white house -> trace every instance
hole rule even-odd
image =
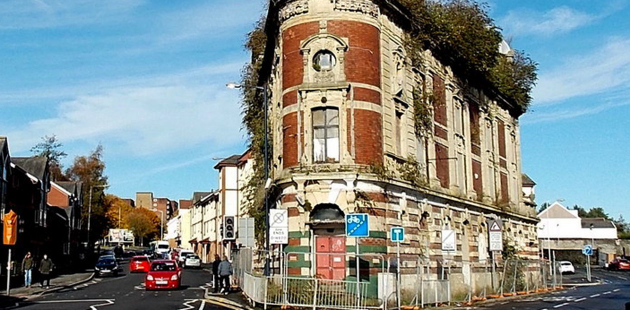
[[[579,218],[577,210],[569,210],[560,203],[556,202],[537,215],[540,220],[538,224],[538,236],[539,240],[548,239],[553,240],[566,239],[601,240],[599,239],[617,240],[617,229],[613,222],[608,220],[603,219]]]

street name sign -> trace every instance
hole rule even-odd
[[[390,231],[390,237],[392,242],[403,242],[404,238],[404,228],[402,227],[392,227]]]
[[[345,222],[346,232],[347,237],[369,237],[369,215],[364,213],[356,213],[354,214],[346,214]]]

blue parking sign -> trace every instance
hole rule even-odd
[[[369,237],[369,218],[368,214],[362,213],[357,214],[346,214],[346,221],[345,219],[346,226],[346,237]]]
[[[392,242],[403,242],[404,240],[404,228],[402,227],[392,227],[390,231],[390,238]]]

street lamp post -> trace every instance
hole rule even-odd
[[[107,185],[94,185],[90,187],[89,196],[89,202],[88,217],[87,236],[87,242],[89,248],[90,239],[91,219],[92,201],[92,197],[93,189],[96,188],[106,188],[109,186]]]
[[[161,231],[161,239],[159,240],[163,240],[163,233],[164,217],[164,212],[161,210],[155,208],[151,210],[154,211],[160,212],[161,216],[161,223],[160,227]]]
[[[254,88],[263,92],[264,104],[264,156],[263,160],[264,170],[264,176],[265,182],[268,182],[269,177],[268,164],[268,103],[267,84],[265,82],[264,86],[250,86],[234,83],[227,83],[226,87],[231,89],[248,88]],[[270,239],[269,232],[270,234],[269,225],[269,207],[267,199],[267,188],[265,188],[264,205],[265,213],[265,254],[266,256],[264,273],[266,276],[270,275],[270,263],[269,252],[270,244],[269,246]]]

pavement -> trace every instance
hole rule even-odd
[[[58,275],[50,280],[50,287],[42,287],[40,283],[36,282],[29,288],[23,287],[11,288],[7,296],[6,288],[0,292],[0,308],[5,309],[14,306],[19,303],[28,300],[50,293],[58,291],[66,288],[75,286],[89,281],[93,279],[94,275],[93,271],[75,273]]]

